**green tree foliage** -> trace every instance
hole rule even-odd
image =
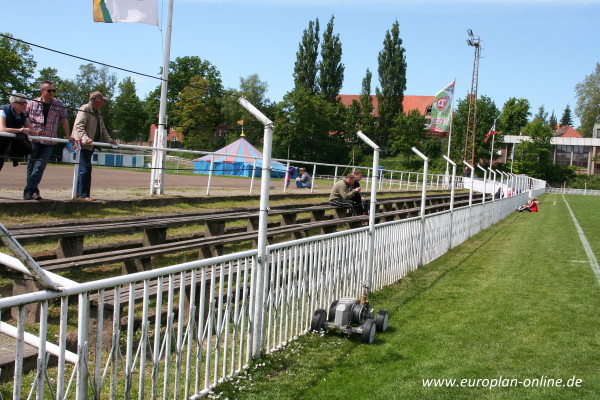
[[[560,121],[560,125],[563,126],[567,125],[572,126],[573,122],[572,117],[570,106],[567,104]]]
[[[428,137],[425,126],[426,122],[425,117],[417,110],[412,109],[407,114],[401,113],[397,115],[390,130],[390,138],[389,143],[392,149],[392,154],[401,155],[408,160],[414,154],[410,148],[417,146],[422,152],[423,150],[420,144],[425,142]]]
[[[584,136],[591,137],[594,124],[600,123],[600,63],[597,63],[594,72],[584,78],[584,80],[576,85],[575,90],[577,98],[577,104],[575,109],[575,113],[581,122],[581,126],[579,128],[579,132]]]
[[[545,109],[544,105],[542,105],[538,108],[538,112],[533,116],[534,121],[535,119],[539,119],[546,125],[548,125],[548,113]]]
[[[94,91],[100,91],[110,99],[113,99],[117,84],[117,78],[116,74],[110,72],[108,67],[97,68],[94,64],[89,63],[80,66],[74,82],[76,91],[72,96],[76,102],[75,104],[69,104],[70,107],[77,108],[82,105],[89,102],[89,94]],[[103,116],[106,128],[110,133],[114,128],[114,124],[113,105],[111,101],[105,103],[101,111]]]
[[[319,21],[317,17],[316,21],[309,21],[308,28],[304,30],[302,38],[299,45],[299,49],[296,54],[296,60],[293,73],[295,89],[303,89],[312,94],[320,93],[317,84],[317,77],[318,67],[317,63],[319,44],[320,40],[319,35]]]
[[[493,124],[494,120],[500,113],[497,107],[491,98],[484,95],[477,99],[477,118],[478,122],[477,127],[475,143],[475,159],[485,165],[489,164],[492,140],[484,141],[486,136]],[[469,106],[468,97],[458,100],[453,118],[452,131],[451,158],[458,163],[462,162],[464,153],[465,136],[467,128],[468,112]],[[500,143],[503,139],[503,132],[496,132],[495,143]]]
[[[146,124],[146,117],[142,102],[137,96],[135,83],[132,78],[128,77],[118,84],[119,91],[119,95],[115,98],[113,106],[114,115],[114,121],[113,125],[116,131],[113,138],[117,138],[124,142],[132,142],[146,139],[149,134],[148,127]]]
[[[523,128],[522,135],[529,136],[530,140],[516,145],[515,158],[513,169],[518,173],[526,174],[539,179],[552,180],[552,172],[554,168],[551,158],[552,150],[551,140],[553,137],[552,130],[539,119],[535,119]]]
[[[178,97],[179,101],[173,106],[172,116],[179,121],[180,125],[177,129],[181,131],[184,137],[184,147],[187,149],[197,149],[216,150],[223,144],[223,140],[215,135],[217,125],[222,122],[221,106],[219,98],[212,97],[210,92],[211,82],[204,76],[199,75],[191,78],[188,85],[180,92]]]
[[[497,129],[505,135],[519,135],[521,129],[527,125],[529,116],[531,115],[529,101],[526,99],[518,99],[513,97],[507,100],[504,105],[499,119],[497,123]],[[478,125],[480,120],[478,117]],[[479,115],[479,108],[478,113]]]
[[[234,129],[228,134],[227,142],[236,141],[241,132],[241,126],[238,126],[237,121],[244,120],[244,132],[248,141],[254,145],[259,145],[262,139],[264,131],[264,126],[253,117],[236,102],[242,95],[254,106],[271,119],[274,119],[275,107],[267,97],[268,84],[260,79],[259,74],[252,74],[245,78],[240,77],[240,85],[238,90],[232,89],[228,89],[222,98],[222,113],[226,124]]]
[[[548,123],[549,126],[553,132],[556,130],[558,123],[557,119],[554,113],[554,111],[553,110],[549,118]]]
[[[397,19],[392,26],[392,30],[387,30],[383,43],[383,47],[378,56],[378,72],[381,89],[377,88],[376,92],[378,100],[379,122],[378,143],[383,149],[387,148],[388,131],[392,127],[394,119],[403,112],[402,104],[406,87],[406,71],[407,67],[405,55],[405,50],[402,45],[402,40],[399,35],[399,24]]]
[[[58,74],[58,70],[54,68],[48,67],[49,68],[44,68],[38,71],[38,76],[33,82],[30,91],[36,97],[40,92],[40,88],[41,82],[46,81],[52,81],[56,89],[61,85],[62,81]]]
[[[207,98],[210,98],[212,104],[220,102],[223,92],[223,88],[220,73],[215,66],[208,61],[196,56],[186,56],[177,58],[170,62],[167,91],[167,114],[169,117],[169,125],[175,126],[184,124],[178,120],[177,114],[172,113],[173,104],[180,101],[180,94],[190,83],[191,79],[198,76],[202,77],[202,87],[198,89],[206,93]],[[160,100],[161,88],[160,84],[156,89],[149,94],[145,100],[145,107],[149,123],[156,123],[158,119]]]
[[[276,158],[289,158],[299,160],[306,160],[331,163],[347,162],[347,149],[340,131],[341,118],[345,113],[340,103],[331,103],[321,96],[316,96],[311,92],[305,89],[296,89],[284,95],[284,99],[278,106],[278,111],[276,116],[273,146],[273,153]]]
[[[373,101],[371,94],[371,86],[372,74],[368,68],[362,82],[362,87],[359,101],[353,100],[352,104],[346,108],[346,116],[344,132],[346,133],[348,141],[352,144],[353,164],[364,161],[363,155],[368,156],[372,154],[371,148],[366,144],[360,140],[354,139],[353,135],[360,130],[368,136],[372,138],[375,133],[376,129],[375,117],[373,115],[374,108]]]
[[[14,36],[9,33],[4,33],[0,37],[0,98],[1,104],[6,104],[11,93],[16,92],[27,94],[32,94],[30,90],[31,86],[31,81],[33,77],[36,65],[37,65],[33,57],[30,53],[31,49],[27,44],[11,39]]]
[[[319,64],[319,69],[318,84],[322,95],[331,102],[336,102],[343,83],[345,66],[341,61],[342,55],[342,46],[340,41],[339,34],[333,35],[334,17],[332,16],[323,35],[323,41],[321,51],[321,60]]]

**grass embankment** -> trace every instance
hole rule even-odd
[[[303,336],[286,349],[260,360],[260,367],[251,369],[247,374],[217,388],[211,398],[248,399],[341,399],[352,397],[382,399],[596,399],[600,390],[600,318],[600,289],[562,196],[545,195],[538,214],[514,214],[433,262],[372,296],[370,301],[378,309],[387,309],[390,314],[390,330],[377,336],[374,345],[363,345],[358,338],[346,339],[335,334]],[[600,217],[597,212],[600,197],[566,196],[589,241],[600,235]],[[455,379],[455,386],[425,387],[425,379]],[[600,245],[597,240],[591,245],[596,255],[600,253]],[[458,387],[462,381],[472,387]],[[555,384],[561,378],[561,388]]]

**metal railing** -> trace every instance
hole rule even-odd
[[[59,291],[47,290],[0,299],[1,313],[17,306],[18,314],[16,328],[0,321],[0,330],[15,337],[15,362],[12,395],[14,399],[29,398],[83,399],[94,398],[126,399],[133,398],[202,398],[214,386],[248,367],[256,347],[267,353],[283,346],[308,330],[313,312],[318,308],[328,308],[331,301],[342,296],[360,296],[362,283],[366,278],[368,226],[355,229],[267,246],[267,262],[263,264],[254,250],[66,287]],[[527,200],[527,193],[516,196],[406,220],[382,223],[375,226],[375,247],[371,289],[376,290],[399,280],[422,263],[430,262],[475,234],[507,216]],[[26,337],[25,308],[31,302],[41,309],[36,341]],[[37,366],[32,373],[23,375],[24,342],[38,344]],[[67,350],[67,339],[77,331],[76,350],[72,353]],[[545,189],[535,189],[532,194],[538,197]],[[267,270],[256,273],[262,264]]]
[[[545,189],[547,193],[570,194],[583,195],[587,195],[600,196],[600,190],[583,189],[565,188],[553,188],[549,187]]]
[[[285,165],[287,169],[291,165],[312,166],[312,182],[316,176],[332,180],[332,185],[338,179],[342,178],[344,174],[350,173],[355,169],[366,171],[365,190],[369,190],[370,180],[374,170],[372,166],[343,165],[284,159],[272,159]],[[423,172],[416,172],[381,169],[376,171],[381,177],[378,184],[378,191],[409,190],[416,190],[422,188]],[[117,153],[121,150],[129,150],[141,154],[150,154],[154,151],[159,151],[194,154],[200,156],[209,155],[213,157],[221,155],[229,155],[224,153],[188,150],[173,148],[157,148],[146,146],[120,144],[116,146],[101,142],[93,142],[93,146],[105,148]],[[245,155],[244,158],[254,159],[254,165],[247,168],[251,176],[248,180],[249,194],[255,192],[255,183],[257,179],[257,173],[263,169],[256,164],[261,160],[261,157]],[[440,189],[447,188],[448,177],[438,174],[428,174],[426,182],[430,182],[426,186],[431,189]],[[210,195],[213,188],[212,178],[216,175],[215,166],[209,169],[206,195]],[[68,143],[67,139],[30,136],[32,140],[38,139],[53,142],[58,145]],[[286,181],[288,176],[286,171],[286,176],[280,181],[283,192],[287,191]],[[0,132],[0,137],[15,138],[16,134]],[[334,175],[321,173],[322,170],[329,171],[333,168]],[[458,176],[456,180],[456,185],[461,185],[462,177]],[[73,187],[75,188],[77,175],[75,170],[74,175]],[[68,163],[75,164],[75,168],[79,165],[77,161]],[[314,185],[310,190],[314,192]],[[150,186],[150,177],[147,178]],[[73,189],[73,197],[76,191]]]

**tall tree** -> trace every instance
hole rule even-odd
[[[390,129],[390,143],[393,154],[403,155],[407,160],[413,154],[411,148],[417,145],[426,139],[426,121],[424,116],[417,110],[410,110],[407,114],[401,113],[397,115],[393,125]]]
[[[399,34],[399,24],[397,19],[392,26],[392,29],[387,31],[383,43],[383,48],[378,56],[378,72],[381,89],[377,88],[376,91],[378,100],[379,120],[379,133],[378,138],[380,146],[385,149],[387,142],[387,134],[398,114],[403,113],[403,108],[402,104],[406,87],[406,71],[407,67],[404,49]]]
[[[9,33],[3,33],[0,37],[0,100],[2,104],[8,103],[8,99],[11,93],[18,92],[30,95],[31,82],[37,64],[31,54],[31,49],[28,45],[13,39],[13,35]]]
[[[323,34],[323,41],[321,51],[321,60],[319,64],[319,69],[318,84],[322,95],[331,102],[336,102],[338,96],[343,84],[345,66],[341,61],[342,55],[342,46],[340,41],[339,34],[333,35],[334,17],[332,16]]]
[[[535,119],[539,119],[542,120],[545,125],[548,125],[548,113],[545,109],[544,105],[542,105],[538,108],[538,112],[533,116],[534,121]]]
[[[118,84],[119,94],[114,101],[114,123],[113,125],[116,131],[114,137],[126,142],[131,142],[144,139],[148,134],[148,127],[145,122],[146,118],[142,102],[137,96],[135,83],[131,77],[126,77],[123,81]]]
[[[276,116],[273,146],[273,152],[276,157],[332,163],[341,162],[347,162],[347,149],[340,131],[342,110],[343,105],[331,103],[321,96],[317,96],[305,89],[295,89],[285,95],[283,101],[278,104],[278,111]]]
[[[519,135],[522,128],[526,126],[528,122],[528,118],[531,114],[529,101],[526,99],[509,98],[505,103],[502,110],[502,114],[501,114],[497,124],[497,129],[505,135]]]
[[[118,80],[116,74],[110,72],[108,67],[105,66],[98,68],[91,63],[81,65],[75,79],[75,84],[79,92],[78,97],[77,107],[89,101],[89,94],[94,91],[99,91],[112,100],[115,93]],[[106,128],[110,133],[114,128],[114,119],[113,114],[114,108],[112,102],[107,102],[102,109],[102,113]]]
[[[178,97],[179,101],[174,105],[172,113],[174,118],[178,120],[180,125],[177,129],[182,131],[184,138],[184,147],[187,149],[206,150],[217,150],[222,143],[222,139],[215,135],[216,127],[222,120],[220,99],[216,99],[210,95],[210,90],[211,82],[205,77],[200,75],[191,78],[188,85],[180,92]]]
[[[569,104],[568,103],[563,113],[560,121],[560,125],[563,126],[567,125],[572,126],[573,123],[571,111]]]
[[[371,89],[372,74],[368,68],[362,81],[360,99],[361,117],[362,115],[360,129],[372,134],[375,133],[375,118],[373,114],[374,109],[373,100]]]
[[[557,129],[558,122],[553,110],[549,118],[548,122],[549,126],[553,132]]]
[[[515,152],[515,159],[514,168],[517,173],[522,173],[536,178],[545,179],[551,178],[549,175],[552,170],[551,151],[552,149],[551,140],[553,136],[552,131],[541,119],[536,119],[523,128],[523,135],[530,137],[530,140],[517,145]]]
[[[205,79],[197,81],[205,86],[196,88],[206,93],[207,98],[211,99],[212,105],[219,103],[223,93],[223,88],[220,73],[215,66],[208,61],[196,56],[186,56],[184,57],[178,57],[169,63],[169,71],[167,95],[167,113],[170,117],[169,122],[170,125],[180,125],[183,123],[178,120],[176,115],[171,113],[172,108],[175,103],[179,101],[180,93],[187,87],[191,85],[190,80],[194,77],[200,76]],[[159,86],[149,94],[145,100],[145,108],[149,119],[148,123],[156,123],[158,119],[160,100],[161,87]]]
[[[594,72],[584,78],[584,80],[576,85],[575,90],[577,98],[577,104],[575,109],[575,113],[581,122],[581,126],[579,130],[582,135],[587,137],[591,137],[594,124],[600,123],[600,63],[597,63]]]
[[[313,94],[319,93],[319,89],[317,83],[317,77],[318,67],[317,63],[319,44],[320,40],[319,35],[319,21],[317,17],[316,21],[309,21],[308,28],[304,30],[303,34],[296,57],[293,76],[296,89],[302,88]]]
[[[274,106],[267,97],[268,84],[260,79],[259,74],[252,74],[245,78],[240,77],[240,84],[239,89],[231,89],[227,90],[222,99],[222,112],[225,122],[231,127],[235,127],[238,121],[243,121],[244,132],[248,141],[255,145],[259,144],[263,134],[263,125],[259,122],[237,103],[238,98],[243,96],[252,104],[263,113],[273,119],[275,110]],[[230,135],[227,142],[237,139],[241,132],[235,129]]]

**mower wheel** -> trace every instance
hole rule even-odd
[[[378,314],[376,319],[376,323],[377,331],[382,333],[387,331],[389,318],[388,313],[386,310],[380,310]]]
[[[375,338],[377,327],[376,329],[375,320],[373,319],[367,319],[363,325],[362,328],[362,341],[363,343],[372,344]]]
[[[317,309],[313,315],[311,323],[311,331],[318,331],[323,330],[324,324],[326,320],[327,316],[327,312],[323,309]]]
[[[328,316],[328,322],[334,322],[335,318],[335,309],[339,301],[338,300],[334,300],[331,304],[329,309]]]

